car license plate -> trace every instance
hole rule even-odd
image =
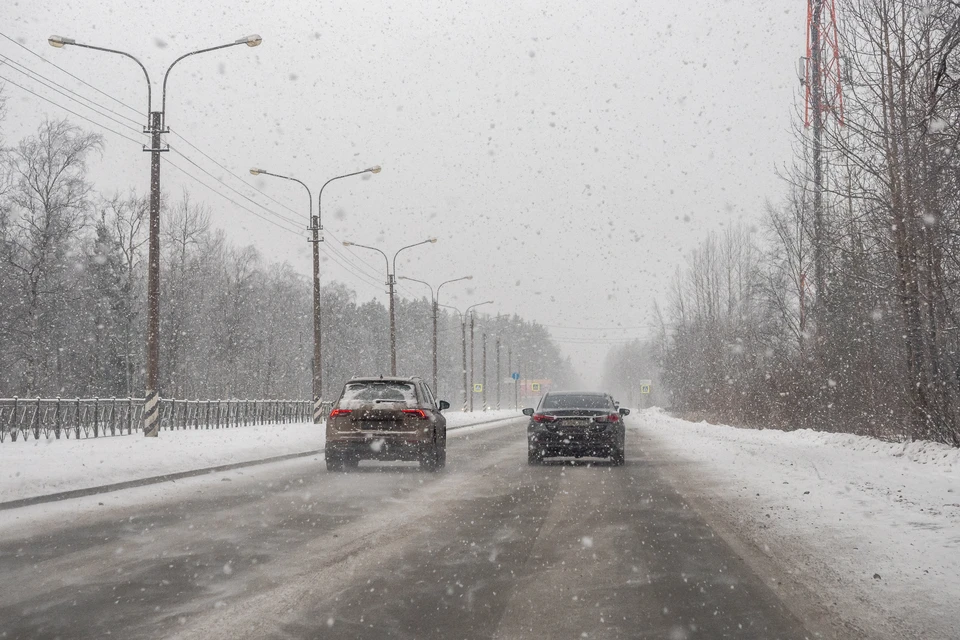
[[[588,426],[591,422],[591,420],[587,418],[569,418],[561,421],[561,426],[580,427],[584,427]]]

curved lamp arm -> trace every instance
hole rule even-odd
[[[456,307],[450,305],[438,304],[438,306],[456,311],[460,317],[462,323],[466,322],[465,321],[465,317],[463,313]]]
[[[466,309],[465,315],[470,313],[471,310],[477,307],[489,304],[491,304],[495,301],[490,300],[472,305]]]
[[[309,213],[310,217],[309,224],[312,225],[313,218],[312,213],[312,195],[308,186],[302,181],[296,178],[274,173],[261,169],[255,168],[251,168],[249,172],[253,175],[267,175],[284,179],[296,182],[303,186],[306,190],[308,194]]]
[[[322,185],[318,195],[318,215],[317,226],[319,231],[322,231],[322,209],[321,211],[322,194],[325,187],[333,181],[366,173],[378,174],[382,170],[380,164],[366,169],[334,177],[328,180]]]
[[[257,46],[262,43],[262,38],[258,35],[252,35],[239,39],[234,42],[206,48],[198,50],[182,55],[171,63],[164,74],[162,89],[162,96],[161,111],[164,115],[162,120],[161,127],[165,129],[165,115],[166,111],[165,107],[166,89],[169,73],[176,64],[185,58],[202,53],[208,52],[244,44],[253,47]]]
[[[386,254],[381,250],[375,247],[360,244],[348,241],[343,241],[342,245],[348,247],[353,246],[367,249],[375,251],[379,253],[384,257],[386,265],[388,281],[388,285],[391,276],[390,269],[389,271],[390,265],[389,260]]]
[[[143,64],[133,55],[123,51],[102,47],[76,42],[75,39],[52,35],[48,39],[48,43],[55,48],[62,48],[67,45],[76,46],[121,55],[129,58],[136,62],[143,72],[146,78],[148,95],[147,128],[150,128],[150,113],[152,109],[152,87],[148,72]]]
[[[439,296],[441,288],[445,285],[451,283],[466,280],[472,280],[473,276],[471,275],[445,281],[438,285],[436,292],[436,298],[439,302]]]
[[[436,301],[433,286],[428,283],[428,282],[420,280],[413,278],[403,276],[399,276],[398,280],[399,279],[416,282],[425,285],[430,288],[431,294],[431,301]]]
[[[409,245],[402,247],[395,252],[393,259],[393,270],[394,276],[396,273],[396,259],[400,252],[423,244],[430,243],[437,243],[437,238],[428,238],[428,239]]]

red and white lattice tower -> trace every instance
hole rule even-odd
[[[823,198],[825,165],[823,135],[832,114],[837,125],[843,126],[844,122],[841,76],[841,60],[836,19],[835,0],[808,0],[805,87],[805,127],[812,128],[811,157],[813,200],[812,206],[813,224],[814,311],[818,320],[826,310],[828,303],[824,208]],[[803,295],[801,295],[801,318],[803,314]]]
[[[825,116],[832,114],[840,125],[844,125],[843,98],[841,79],[841,60],[836,19],[835,0],[808,0],[805,87],[805,126],[809,127],[819,120],[821,124],[826,121]]]

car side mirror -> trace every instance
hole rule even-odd
[[[532,408],[524,408],[522,411],[523,415],[530,416],[534,414],[535,410]]]
[[[626,416],[630,414],[630,410],[626,408],[620,408],[618,413],[622,416]]]
[[[439,411],[443,411],[450,408],[450,403],[444,400],[440,400],[439,403]]]

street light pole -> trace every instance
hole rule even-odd
[[[402,276],[398,278],[422,284],[430,288],[433,314],[433,350],[432,354],[433,358],[433,389],[435,394],[439,397],[438,377],[438,320],[439,296],[441,288],[447,284],[464,280],[472,280],[472,275],[445,281],[438,285],[434,294],[434,287],[427,282],[413,278]]]
[[[474,340],[475,318],[475,314],[470,314],[470,387],[471,391],[470,398],[470,412],[472,413],[474,410],[473,396],[475,392],[475,353]]]
[[[466,316],[470,314],[470,391],[469,410],[473,412],[473,395],[472,390],[474,382],[475,357],[474,356],[474,315],[470,312],[475,308],[484,305],[494,303],[490,300],[479,303],[469,306],[464,314],[464,333],[465,335]],[[464,357],[464,368],[466,371],[466,357]],[[464,334],[464,345],[466,341]],[[465,402],[465,410],[466,408],[466,400]]]
[[[395,288],[396,260],[399,253],[407,249],[429,243],[436,243],[438,238],[429,238],[425,240],[402,247],[395,252],[392,263],[393,267],[393,271],[391,272],[391,261],[383,251],[375,247],[360,244],[348,241],[342,243],[346,247],[353,246],[379,252],[385,258],[387,273],[387,284],[389,288],[390,337],[391,363],[391,375],[397,376],[396,330],[395,309]]]
[[[483,405],[482,410],[486,411],[488,407],[487,398],[487,339],[485,330],[482,334],[482,401]]]
[[[312,211],[312,194],[308,186],[302,181],[296,178],[257,168],[250,168],[251,175],[266,175],[280,178],[298,183],[304,187],[308,195],[309,226],[307,230],[312,232],[312,237],[308,240],[313,246],[313,331],[314,337],[312,379],[313,405],[313,419],[315,424],[320,424],[324,418],[322,408],[323,385],[322,360],[322,321],[320,295],[319,261],[319,243],[323,241],[318,232],[322,231],[320,209],[323,189],[332,181],[365,173],[378,174],[381,170],[381,166],[377,165],[367,169],[334,177],[324,183],[318,196],[318,213],[315,218]]]
[[[53,35],[48,38],[48,43],[55,48],[62,48],[68,45],[121,55],[134,60],[143,71],[147,82],[147,123],[143,132],[151,134],[151,146],[142,150],[151,153],[151,189],[149,222],[147,302],[146,369],[143,417],[143,434],[147,437],[159,437],[159,386],[160,294],[160,153],[168,151],[169,147],[163,149],[161,135],[168,132],[165,121],[166,85],[170,72],[175,65],[186,57],[243,44],[252,47],[258,46],[263,41],[259,35],[251,35],[232,42],[187,53],[174,60],[167,68],[163,78],[161,111],[152,111],[152,85],[147,70],[137,58],[126,52],[77,42],[75,39]]]
[[[501,340],[498,334],[496,341],[496,391],[497,409],[498,411],[501,407]]]

